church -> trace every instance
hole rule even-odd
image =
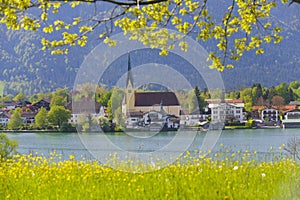
[[[172,115],[179,116],[181,108],[180,104],[174,92],[136,92],[134,87],[132,74],[131,73],[131,67],[130,56],[128,53],[128,71],[124,98],[122,104],[122,111],[123,115],[127,117],[131,117],[135,116],[138,117],[142,117],[146,113],[152,111],[163,112],[167,115]]]

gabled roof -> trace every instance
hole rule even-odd
[[[239,103],[243,103],[243,100],[241,99],[225,99],[225,103],[232,104]],[[213,104],[217,104],[221,103],[221,99],[210,99],[206,100],[208,102],[206,103]]]
[[[12,101],[4,101],[3,103],[5,107],[12,106],[17,106],[21,103],[20,102]]]
[[[0,112],[0,118],[10,118],[11,116],[11,114],[7,112]]]
[[[139,92],[134,94],[135,96],[135,106],[151,106],[163,104],[161,105],[165,106],[178,106],[180,105],[175,93],[171,92]]]
[[[237,107],[242,108],[244,107],[244,103],[242,99],[234,99],[236,100],[230,99],[225,99],[225,102],[220,99],[210,99],[205,101],[208,103],[208,107],[212,109],[213,108],[223,107],[224,105],[233,107]]]
[[[259,110],[261,110],[265,108],[265,106],[253,106],[252,109],[252,111]]]
[[[296,105],[283,105],[281,106],[274,106],[272,107],[278,110],[283,111],[291,110],[296,108]]]
[[[285,112],[286,111],[287,111],[291,110],[296,109],[296,105],[283,105],[281,106],[253,106],[252,109],[255,110],[260,110],[269,109],[273,109]]]
[[[288,104],[293,105],[300,105],[300,101],[292,101]]]
[[[51,100],[50,98],[44,98],[42,99],[37,102],[31,105],[33,105],[34,106],[42,104],[50,104]]]
[[[28,118],[35,118],[35,117],[37,113],[35,112],[22,112],[21,115],[21,117]]]
[[[295,112],[300,112],[300,109],[296,108],[293,109],[284,111],[284,113]]]

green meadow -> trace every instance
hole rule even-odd
[[[257,159],[256,152],[247,152],[224,155],[219,153],[209,156],[205,156],[198,154],[187,154],[177,162],[162,168],[154,165],[148,166],[144,165],[135,166],[128,172],[124,164],[124,170],[117,170],[107,164],[101,164],[95,161],[76,160],[72,155],[66,160],[60,160],[58,155],[49,158],[37,155],[17,155],[13,159],[3,160],[0,164],[0,199],[89,199],[300,199],[299,185],[300,177],[300,165],[292,159],[274,156],[273,161],[261,161]],[[146,167],[148,172],[139,173]]]

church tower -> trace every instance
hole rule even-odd
[[[127,112],[131,110],[134,110],[134,104],[135,100],[134,95],[135,91],[134,90],[133,79],[131,71],[131,66],[130,53],[128,53],[127,74],[126,86],[125,91],[125,96],[123,102],[123,114],[127,115],[126,114]]]

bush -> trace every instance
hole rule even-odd
[[[99,120],[100,125],[102,129],[104,132],[108,132],[112,130],[111,122],[105,117],[100,117]]]
[[[65,122],[63,122],[60,128],[60,131],[63,132],[76,132],[76,126],[75,128],[72,124]]]
[[[245,124],[246,126],[252,128],[250,127],[255,127],[255,121],[251,119],[249,119]]]
[[[16,147],[17,149],[18,143],[16,140],[11,140],[7,138],[6,134],[2,133],[0,133],[0,161],[4,159],[8,159],[12,157],[12,155],[17,154]]]

